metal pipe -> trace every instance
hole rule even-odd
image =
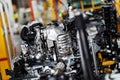
[[[74,15],[76,15],[75,20],[75,26],[77,29],[77,40],[78,44],[81,57],[81,61],[83,73],[84,80],[96,80],[94,78],[92,69],[91,64],[92,63],[90,59],[90,55],[88,43],[86,34],[85,29],[86,28],[82,14],[79,13],[81,12],[78,12]]]
[[[11,69],[12,68],[12,64],[10,63],[12,63],[11,52],[9,43],[8,34],[7,26],[6,26],[4,14],[2,3],[0,1],[0,11],[2,19],[4,31],[5,33],[5,38],[8,51],[8,53],[10,64]]]
[[[35,16],[33,6],[33,2],[32,4],[33,0],[29,0],[30,4],[31,14],[31,21],[35,20]]]
[[[58,62],[58,56],[57,45],[56,41],[53,41],[54,49],[55,47],[55,52],[56,62]]]
[[[55,15],[56,19],[57,22],[58,20],[58,1],[56,0],[52,0],[54,8]]]
[[[5,0],[0,0],[4,2],[6,1],[7,4],[6,5],[7,9],[8,7],[9,17],[11,19],[9,19],[13,25],[15,22],[13,18],[13,14],[14,12],[12,6],[12,0],[7,0],[3,1]]]
[[[94,51],[94,44],[92,43],[94,43],[92,39],[91,42],[92,46],[91,44],[92,50],[93,62],[94,62],[95,70],[96,75],[98,75],[98,71],[97,62],[96,55]]]
[[[11,26],[12,26],[9,18],[10,15],[7,8],[7,5],[4,1],[2,2],[5,9],[6,17],[7,17],[8,25],[10,33],[11,40],[10,38],[12,45],[12,50],[14,54],[15,52],[14,51],[14,47],[13,40],[11,39],[15,38],[13,36],[13,32]],[[13,68],[13,66],[12,62],[11,65],[12,67],[10,68]],[[12,57],[11,56],[11,58],[12,58]]]

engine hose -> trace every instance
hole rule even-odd
[[[34,41],[36,34],[36,32],[32,30],[32,31],[29,32],[28,28],[26,27],[24,27],[21,32],[20,36],[23,41],[29,42]]]
[[[32,31],[34,31],[34,27],[40,26],[37,28],[43,29],[43,24],[41,23],[36,23],[34,24],[33,24],[28,28]]]
[[[20,36],[22,40],[27,41],[28,41],[28,34],[27,36],[28,32],[28,28],[26,27],[24,27],[21,31]]]

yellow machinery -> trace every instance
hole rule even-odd
[[[101,72],[106,72],[111,73],[112,71],[113,70],[108,67],[117,63],[113,60],[107,60],[107,58],[103,58],[102,54],[104,53],[99,52],[98,55],[98,59],[99,57],[101,64],[102,62],[103,71]]]
[[[117,13],[120,19],[120,0],[115,0],[115,2]],[[118,31],[120,34],[120,21],[118,21]]]
[[[118,15],[120,16],[120,0],[115,0],[116,7]]]
[[[4,2],[0,2],[0,72],[2,79],[3,80],[8,80],[9,78],[10,77],[6,75],[5,69],[11,69],[12,67],[12,62],[11,64],[12,58],[11,53],[13,53],[13,50],[11,40],[10,24],[10,22],[8,18],[11,17],[7,14],[9,14],[7,10],[7,7],[5,3]],[[4,11],[3,9],[4,7]]]
[[[95,5],[95,2],[96,0],[89,0],[90,1],[91,6],[89,7],[85,7],[85,6],[84,2],[87,1],[89,1],[87,0],[80,0],[81,9],[84,11],[90,10],[94,10],[99,9],[102,7],[99,5]],[[99,1],[101,0],[98,0]]]
[[[2,20],[1,18],[0,20],[0,70],[2,78],[2,79],[6,79],[4,80],[8,79],[8,78],[5,73],[5,69],[10,69],[10,66],[9,61],[7,48],[6,43],[4,32],[2,21]],[[0,19],[1,17],[1,16],[0,14]]]

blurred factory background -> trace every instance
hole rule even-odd
[[[21,32],[26,25],[28,26],[34,24],[31,22],[37,21],[46,26],[47,25],[52,22],[61,26],[60,24],[62,21],[67,23],[71,22],[72,25],[71,19],[75,16],[73,12],[73,11],[78,10],[83,13],[87,14],[89,16],[94,16],[96,22],[90,23],[94,26],[95,25],[96,26],[99,22],[99,26],[106,25],[104,26],[113,25],[116,27],[114,28],[109,28],[111,29],[110,33],[106,28],[103,29],[106,29],[106,34],[111,35],[114,36],[114,38],[112,38],[112,40],[114,39],[117,42],[115,46],[117,46],[117,50],[113,50],[115,48],[110,48],[108,51],[108,47],[105,47],[105,50],[109,52],[105,52],[108,53],[114,54],[116,53],[113,52],[116,52],[117,57],[120,51],[120,49],[118,49],[120,45],[120,41],[119,39],[120,35],[118,35],[120,32],[120,0],[0,0],[0,80],[61,80],[59,79],[22,79],[18,79],[12,76],[14,78],[10,78],[12,74],[7,73],[6,69],[11,70],[14,72],[15,66],[15,58],[22,53],[21,44],[25,44],[23,42],[24,39],[22,38],[21,40]],[[93,56],[91,63],[92,62],[93,62],[95,69],[90,72],[97,74],[98,78],[102,76],[100,74],[106,73],[112,73],[111,64],[113,67],[113,64],[120,65],[119,60],[117,63],[117,60],[115,63],[114,59],[116,60],[116,57],[112,58],[111,62],[101,64],[103,63],[101,62],[107,61],[110,54],[106,55],[104,57],[101,55],[103,52],[104,54],[103,48],[104,46],[108,46],[107,41],[106,42],[106,44],[100,45],[96,53],[97,54],[100,56]],[[63,80],[91,80],[94,78],[84,79],[86,78],[78,79],[68,78],[70,79],[60,79]],[[102,79],[101,78],[97,80],[120,80],[120,78],[114,79],[113,78],[111,79],[108,78]],[[71,35],[78,31],[69,31],[69,29],[68,27],[68,31],[65,31]],[[97,35],[101,35],[105,40],[108,40],[108,44],[109,42],[108,37],[107,38],[102,36],[102,32]],[[108,15],[113,15],[112,18],[106,18],[105,14]],[[100,58],[99,61],[96,61],[94,57]],[[88,74],[85,71],[85,75],[86,74],[89,75],[90,73],[89,68],[88,70]],[[113,42],[109,43],[114,47]],[[62,24],[62,26],[68,26],[70,25],[66,25]],[[53,30],[53,36],[56,36]],[[79,48],[79,42],[76,43],[78,43],[77,48]],[[102,12],[104,15],[101,15],[101,11],[104,11]],[[96,68],[96,65],[100,67],[98,68],[100,69]],[[106,9],[106,5],[108,8],[108,5],[110,5],[108,9],[107,7]],[[115,23],[113,20],[113,23],[111,19],[115,20]],[[27,46],[29,46],[26,39]],[[98,27],[98,33],[100,29]],[[113,32],[117,30],[117,32],[113,33]],[[48,42],[49,45],[52,42]],[[92,53],[92,51],[90,48],[90,52]],[[101,68],[100,65],[102,65],[103,66]],[[100,16],[102,16],[102,19],[101,17],[97,17]],[[99,55],[100,51],[102,53],[100,54]],[[87,21],[91,21],[93,20],[89,20]],[[61,65],[64,63],[60,63]],[[111,39],[111,36],[110,35],[110,39]],[[84,72],[84,70],[83,69],[83,74]],[[111,9],[111,11],[108,10]],[[108,21],[111,20],[111,22]],[[65,30],[67,30],[66,27]],[[89,35],[89,34],[90,33],[86,34]],[[93,32],[92,36],[94,34]],[[51,46],[50,50],[52,48]],[[106,75],[109,76],[109,75],[110,74]],[[82,76],[84,77],[86,75]],[[114,12],[115,9],[115,14]],[[97,19],[99,18],[100,20]],[[105,21],[107,20],[108,22]],[[91,25],[86,25],[89,26]],[[94,28],[93,31],[94,33]],[[75,51],[74,49],[73,52]],[[96,80],[98,79],[93,79]],[[106,14],[105,12],[106,10]],[[102,23],[103,21],[103,25]]]

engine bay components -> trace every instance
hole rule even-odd
[[[71,42],[69,34],[65,33],[58,35],[57,38],[57,45],[59,54],[61,54],[65,56],[70,54],[71,52],[71,48],[72,50],[71,46]]]
[[[12,70],[6,70],[6,73],[11,76],[11,80],[26,80],[24,79],[33,80],[78,80],[82,79],[87,80],[106,80],[108,74],[112,75],[115,70],[119,73],[120,71],[120,59],[119,48],[120,44],[119,35],[117,31],[117,26],[116,22],[117,22],[115,11],[115,10],[112,6],[112,4],[104,4],[102,8],[102,10],[98,11],[88,12],[84,13],[78,10],[77,9],[74,13],[74,17],[65,19],[64,21],[61,21],[61,23],[57,22],[56,23],[52,22],[50,24],[44,25],[42,23],[38,22],[33,22],[27,25],[22,29],[21,34],[21,39],[23,40],[23,44],[21,44],[22,51],[19,55],[15,57],[14,62],[14,69]],[[62,23],[62,28],[61,26]]]
[[[11,80],[18,79],[22,79],[45,80],[53,80],[52,78],[54,78],[54,80],[59,80],[59,79],[66,80],[74,79],[79,79],[80,76],[76,76],[79,75],[81,72],[80,66],[81,68],[80,61],[80,57],[79,53],[77,53],[73,52],[73,48],[76,46],[72,47],[72,45],[71,36],[67,32],[63,30],[58,26],[59,27],[52,25],[54,24],[48,24],[47,26],[43,26],[39,25],[41,23],[32,22],[29,26],[25,26],[22,30],[21,33],[21,37],[23,41],[23,43],[21,46],[22,49],[21,54],[20,54],[15,58],[14,63],[14,70],[11,72],[8,71],[8,74],[11,75]],[[55,35],[51,33],[53,30],[53,33],[57,33]],[[50,36],[54,36],[55,37],[50,37]],[[52,43],[47,43],[50,42]]]

